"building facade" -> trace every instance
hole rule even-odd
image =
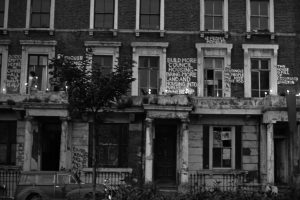
[[[300,185],[300,144],[299,127],[292,131],[285,95],[299,93],[300,53],[300,3],[295,0],[177,0],[71,0],[67,1],[49,0],[0,0],[0,53],[1,57],[0,126],[0,164],[21,166],[23,170],[55,170],[72,169],[89,172],[91,168],[91,140],[90,133],[92,125],[88,114],[72,118],[68,115],[66,91],[56,91],[51,84],[50,59],[61,54],[79,60],[87,47],[93,50],[93,60],[106,70],[111,71],[120,57],[130,57],[136,62],[133,71],[134,80],[130,93],[121,106],[117,106],[114,112],[102,115],[103,123],[97,125],[97,154],[100,171],[128,172],[142,182],[150,182],[175,187],[189,183],[193,174],[198,173],[209,175],[247,173],[248,182],[260,184],[291,185]],[[300,114],[294,105],[297,123]]]

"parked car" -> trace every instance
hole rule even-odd
[[[27,171],[22,173],[21,171],[20,180],[17,186],[15,196],[16,200],[36,200],[59,199],[92,199],[92,184],[88,184],[84,183],[72,173],[68,172],[61,171],[57,172],[53,171]],[[103,199],[105,196],[105,189],[104,185],[97,185],[96,190],[97,199]]]

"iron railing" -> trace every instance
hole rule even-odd
[[[20,174],[21,169],[19,167],[11,166],[0,166],[0,199],[2,199],[13,198],[15,193],[16,187],[19,180]]]

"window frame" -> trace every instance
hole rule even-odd
[[[34,54],[43,55],[47,55],[48,57],[48,61],[53,58],[55,57],[55,47],[58,43],[54,40],[47,41],[33,40],[20,40],[20,46],[21,44],[23,50],[22,53],[21,68],[20,89],[20,93],[22,94],[26,94],[27,90],[27,82],[29,62],[28,59],[29,59],[29,55]],[[47,92],[46,91],[51,88],[50,87],[49,79],[50,77],[48,73],[49,69],[47,65],[46,76],[45,84],[44,82],[45,87],[41,91]]]
[[[99,30],[104,29],[108,29],[106,28],[95,28],[95,0],[90,0],[90,16],[89,29],[92,30],[96,29]],[[118,28],[118,5],[119,0],[114,0],[114,18],[113,27],[110,29],[108,30],[117,30]],[[90,35],[92,35],[92,32],[90,32]]]
[[[2,55],[1,66],[0,71],[1,69],[0,86],[0,94],[6,94],[6,82],[7,76],[8,58],[8,45],[10,44],[10,40],[0,40],[0,54]]]
[[[219,0],[223,2],[223,21],[222,19],[223,23],[222,30],[206,30],[205,25],[205,1],[208,1],[206,0],[200,0],[200,31],[203,32],[207,31],[210,32],[228,32],[228,0]]]
[[[254,57],[250,59],[251,69],[251,80],[252,78],[252,74],[253,72],[257,72],[258,74],[258,89],[253,89],[252,86],[252,82],[251,85],[251,95],[253,98],[253,91],[257,91],[259,95],[258,97],[263,97],[267,95],[261,96],[261,92],[267,92],[268,95],[269,93],[269,89],[267,90],[262,90],[261,87],[261,72],[268,72],[269,78],[270,76],[270,59],[268,58],[256,58]],[[262,69],[261,66],[261,61],[263,60],[267,60],[268,62],[268,69]],[[252,62],[253,60],[257,60],[258,62],[258,69],[253,69],[252,66]],[[269,82],[269,86],[270,88],[270,84]]]
[[[4,4],[3,17],[3,25],[4,26],[0,27],[0,30],[5,30],[3,31],[7,30],[8,26],[8,18],[9,4],[9,0],[4,0]],[[6,33],[5,31],[4,33]]]
[[[102,70],[102,74],[105,75],[112,72],[113,70],[113,55],[97,55],[93,54],[93,66],[92,66],[94,70],[94,68],[95,64],[99,64],[100,70],[101,72]],[[111,58],[111,66],[108,66],[107,64],[107,66],[101,63],[94,62],[94,58],[97,57],[102,58],[107,57]],[[105,72],[108,71],[110,72]],[[103,61],[102,59],[101,61]]]
[[[139,94],[139,72],[138,68],[139,64],[139,57],[142,56],[155,56],[159,57],[159,75],[158,80],[159,78],[158,94],[160,95],[164,94],[164,93],[166,86],[166,49],[170,43],[166,42],[132,42],[131,45],[133,49],[132,52],[132,58],[134,62],[133,73],[133,78],[136,78],[135,79],[132,83],[131,95],[134,96],[138,96]]]
[[[277,81],[278,77],[277,76],[277,62],[279,45],[277,44],[242,44],[242,47],[244,51],[244,96],[247,97],[252,97],[251,74],[251,60],[252,58],[261,59],[269,59],[270,61],[270,71],[269,84],[270,90],[269,94],[273,95],[277,95],[278,88]]]
[[[4,125],[4,127],[8,128],[8,130],[7,131],[15,129],[14,134],[14,135],[10,133],[6,132],[7,134],[7,143],[0,143],[6,145],[6,159],[5,163],[0,163],[0,165],[16,165],[17,161],[17,134],[16,130],[17,126],[17,122],[15,121],[11,121],[11,120],[9,121],[0,121],[0,123]],[[11,160],[12,153],[15,153],[14,157],[15,161]],[[15,145],[15,152],[13,152],[13,145]],[[13,143],[14,142],[16,143]]]
[[[208,97],[219,97],[223,97],[223,93],[224,83],[223,85],[224,79],[224,57],[204,57],[204,95]],[[219,95],[218,90],[220,89],[213,89],[213,96],[208,96],[208,89],[205,87],[209,84],[206,83],[211,80],[205,78],[206,75],[207,77],[207,71],[208,69],[213,70],[214,74],[214,79],[212,81],[215,83],[215,72],[217,71],[222,73],[222,87],[221,92],[222,92],[221,96]],[[212,59],[213,63],[214,63],[212,67],[213,68],[207,68],[205,65],[205,60],[208,59]],[[216,59],[222,59],[222,68],[216,68],[215,65]],[[214,94],[215,90],[217,90],[216,96]],[[213,84],[214,87],[216,84]]]
[[[230,169],[234,169],[236,168],[235,163],[236,163],[235,161],[236,155],[235,157],[236,152],[235,145],[236,147],[235,140],[236,128],[235,126],[223,125],[212,125],[214,126],[209,126],[209,144],[209,169],[218,169],[223,170]],[[231,163],[231,167],[213,167],[213,128],[216,128],[214,127],[219,127],[223,128],[225,127],[229,127],[231,128],[232,138],[231,147],[232,151],[231,158],[232,156]]]
[[[269,12],[268,21],[268,32],[273,33],[274,33],[274,0],[266,0],[264,1],[268,1],[268,8]],[[246,0],[246,30],[248,33],[254,31],[251,28],[251,2],[252,0]],[[257,0],[254,0],[255,1]]]
[[[155,28],[151,27],[151,22],[150,24],[151,18],[151,17],[156,16],[157,18],[157,15],[159,20],[160,18],[160,1],[162,0],[157,0],[159,1],[158,3],[159,9],[158,7],[159,13],[157,13],[151,12],[151,7],[150,5],[149,12],[147,13],[143,13],[142,10],[142,2],[140,4],[140,25],[141,29],[147,30],[147,29],[151,30],[151,29],[155,30],[159,30],[160,26],[160,19],[157,26],[157,28]],[[149,26],[144,27],[142,26],[146,26],[142,24],[142,17],[144,16],[148,17],[148,23],[147,25]],[[150,4],[154,1],[156,0],[147,0],[145,1],[150,1]],[[139,0],[142,1],[143,1],[144,0]]]
[[[31,11],[32,0],[27,0],[26,20],[26,24],[25,29],[26,29],[25,34],[29,34],[26,32],[29,30],[48,30],[53,31],[54,29],[54,20],[55,12],[54,14],[55,8],[55,0],[49,0],[51,1],[50,8],[49,25],[49,27],[47,28],[38,27],[34,28],[35,27],[31,27],[31,21],[32,9]]]
[[[96,9],[96,5],[98,1],[104,1],[104,5],[106,0],[93,0],[95,1],[94,12],[94,27],[97,29],[112,29],[114,27],[114,1],[112,1],[113,3],[113,7],[112,12],[105,10],[105,7],[103,12],[97,12]],[[104,18],[102,22],[103,23],[102,25],[104,26],[96,27],[96,16],[98,15],[104,15]],[[113,16],[112,18],[113,20],[111,25],[109,26],[111,27],[105,27],[105,20],[106,22],[105,17],[107,15],[111,15]]]

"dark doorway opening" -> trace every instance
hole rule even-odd
[[[157,184],[162,185],[176,185],[176,157],[177,153],[176,149],[177,133],[177,124],[156,124],[155,128],[154,151],[154,179]]]
[[[61,124],[59,120],[51,119],[52,120],[43,121],[41,125],[41,155],[41,170],[46,171],[58,171],[59,169],[60,149],[61,126]]]

